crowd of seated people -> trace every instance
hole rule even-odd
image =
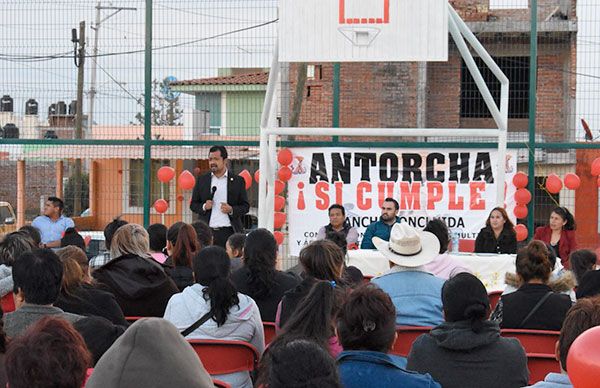
[[[507,274],[507,289],[492,313],[485,285],[448,253],[449,231],[442,219],[431,219],[423,231],[399,222],[391,225],[389,242],[374,235],[372,245],[390,261],[390,270],[364,284],[360,270],[346,265],[347,240],[335,227],[301,250],[297,270],[282,272],[278,246],[272,233],[262,228],[229,237],[224,249],[213,245],[212,230],[203,222],[142,226],[116,218],[104,230],[108,250],[89,261],[76,231],[70,232],[61,249],[38,249],[33,231],[23,230],[6,235],[0,242],[0,294],[13,296],[17,310],[3,313],[0,329],[0,384],[16,387],[165,387],[212,387],[217,379],[233,387],[430,387],[522,387],[530,383],[526,351],[518,340],[503,336],[502,328],[561,331],[555,354],[563,373],[551,373],[535,387],[571,386],[565,359],[574,340],[586,329],[600,324],[600,270],[596,271],[596,256],[592,251],[575,250],[568,237],[569,217],[559,209],[554,212],[567,221],[559,228],[550,227],[550,242],[532,241],[517,252],[514,274]],[[257,372],[239,371],[212,375],[190,344],[192,340],[243,341],[257,350]],[[398,325],[426,327],[425,333],[414,340],[406,358],[393,354]],[[490,238],[497,248],[512,245],[512,238],[496,224],[507,225],[496,208],[488,218]],[[265,340],[264,324],[274,322],[278,333],[269,345]],[[568,258],[560,257],[569,267],[555,271],[556,252],[563,251],[570,248]],[[28,373],[35,365],[36,373]]]

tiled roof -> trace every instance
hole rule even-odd
[[[269,72],[260,72],[258,73],[251,73],[217,77],[177,81],[170,84],[173,86],[203,85],[267,85]]]

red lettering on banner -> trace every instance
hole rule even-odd
[[[358,183],[357,188],[357,207],[361,210],[370,210],[372,206],[372,200],[369,198],[364,198],[364,193],[372,191],[372,187],[370,183],[365,181]]]
[[[383,204],[384,200],[389,197],[393,197],[394,189],[394,182],[379,182],[377,186],[378,186],[378,203],[380,208]]]
[[[342,205],[343,203],[343,186],[344,186],[343,182],[339,181],[337,181],[334,183],[335,189],[335,197],[336,195],[335,203],[338,204]]]
[[[315,204],[318,210],[327,210],[329,207],[329,202],[330,202],[328,193],[329,191],[329,184],[324,181],[318,181],[315,186],[315,192],[317,199]]]
[[[456,190],[457,183],[453,181],[450,181],[449,183],[448,181],[449,195],[448,210],[463,210],[464,208],[464,199],[461,195],[457,197]]]
[[[412,182],[409,187],[409,182],[400,182],[400,210],[420,210],[421,205],[420,198],[421,182]]]
[[[484,197],[483,199],[480,193],[485,192],[486,183],[478,181],[476,182],[470,182],[469,187],[470,185],[470,210],[485,210],[486,206]]]
[[[428,196],[427,203],[427,210],[435,210],[435,203],[440,202],[443,197],[443,185],[439,182],[428,182],[427,187]]]

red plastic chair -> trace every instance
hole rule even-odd
[[[5,313],[7,313],[15,311],[15,306],[14,297],[12,292],[8,292],[10,293],[6,295],[0,299],[0,303],[3,311]]]
[[[459,252],[472,253],[474,252],[475,246],[475,240],[469,239],[460,239],[459,242]]]
[[[528,368],[530,373],[529,380],[529,384],[532,385],[539,381],[543,381],[545,377],[549,372],[561,373],[561,370],[559,362],[556,359],[554,354],[549,354],[527,353],[527,358]]]
[[[496,291],[488,293],[488,295],[490,306],[490,313],[493,312],[498,303],[503,292],[504,291]]]
[[[125,319],[127,321],[130,323],[133,323],[138,320],[143,318],[145,317],[137,316],[126,316]]]
[[[276,326],[274,322],[263,322],[264,334],[265,345],[267,345],[271,343],[276,336]]]
[[[370,282],[373,277],[374,276],[367,275],[363,275],[363,283],[366,284],[370,283]]]
[[[408,356],[413,343],[417,337],[425,333],[429,333],[432,327],[408,326],[399,326],[396,330],[398,335],[396,340],[390,352],[392,354],[399,355],[404,357]]]
[[[554,355],[556,343],[558,340],[560,332],[556,331],[537,330],[515,329],[501,329],[501,336],[506,337],[517,338],[527,353],[538,354]]]
[[[256,368],[259,358],[258,352],[254,346],[244,341],[214,340],[188,340],[199,357],[208,373],[212,375],[217,375],[245,371],[252,371]]]
[[[212,379],[213,385],[218,388],[231,388],[231,385],[223,381],[215,379]]]

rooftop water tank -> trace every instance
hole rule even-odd
[[[28,115],[37,115],[38,113],[38,104],[36,100],[34,99],[28,99],[25,105],[25,114]]]
[[[13,98],[8,95],[4,95],[0,100],[0,112],[13,112]]]

